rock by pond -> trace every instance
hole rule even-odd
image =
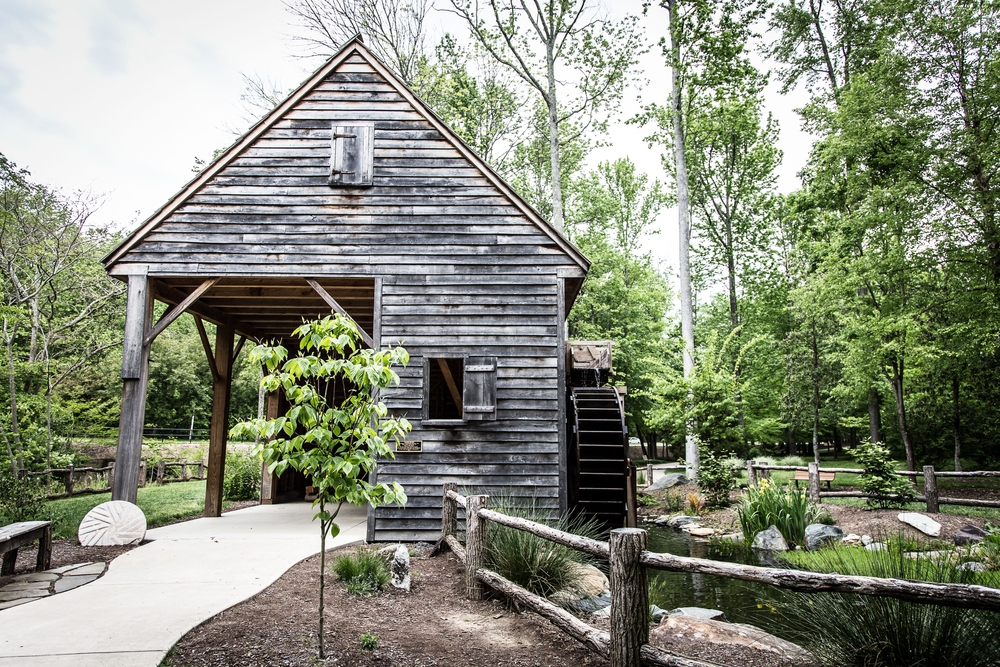
[[[805,529],[806,548],[809,550],[815,550],[825,545],[826,543],[839,541],[844,538],[844,534],[840,527],[823,524],[810,524]]]
[[[669,489],[675,486],[688,484],[690,481],[685,475],[678,473],[671,473],[665,475],[644,489],[647,491],[657,491]]]
[[[897,518],[902,522],[907,524],[913,527],[919,531],[931,537],[939,537],[941,530],[941,524],[922,514],[915,512],[905,512],[898,514]]]
[[[955,545],[960,546],[981,542],[986,537],[987,533],[981,529],[974,525],[966,525],[956,532],[953,539]]]
[[[802,665],[815,665],[812,655],[797,645],[770,634],[750,625],[735,623],[728,623],[683,615],[669,615],[663,619],[659,625],[650,631],[650,644],[669,650],[676,640],[694,641],[727,646],[740,646],[776,654],[789,664]]]
[[[666,524],[671,528],[678,529],[688,524],[695,523],[699,521],[698,517],[683,515],[672,517]]]
[[[786,541],[776,526],[771,525],[767,530],[759,532],[754,538],[752,545],[755,549],[774,551],[787,551],[789,547]]]
[[[700,618],[709,620],[724,621],[726,620],[724,611],[699,607],[680,607],[671,610],[667,613],[670,615],[682,615]]]

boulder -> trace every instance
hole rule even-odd
[[[689,534],[695,537],[709,537],[715,535],[715,530],[711,528],[707,527],[699,527],[688,530]]]
[[[604,591],[609,590],[609,582],[607,576],[597,568],[591,565],[587,565],[575,563],[571,563],[568,567],[572,572],[575,580],[574,592],[578,594],[577,597],[597,597],[602,595]]]
[[[661,515],[652,520],[652,523],[657,526],[662,527],[667,526],[670,520],[669,516],[665,515]]]
[[[400,544],[395,549],[392,560],[389,565],[391,574],[391,583],[393,587],[409,592],[411,588],[410,565],[409,551],[405,545]]]
[[[650,645],[676,653],[678,641],[702,644],[713,644],[724,650],[728,646],[737,645],[779,656],[783,665],[815,665],[812,655],[797,645],[769,634],[749,625],[723,622],[693,617],[688,615],[667,615],[659,625],[650,631]]]
[[[699,521],[698,517],[679,515],[670,519],[667,525],[672,528],[677,529],[681,528],[681,527],[691,523],[695,523]]]
[[[573,600],[569,602],[569,606],[583,613],[587,613],[596,614],[606,609],[610,609],[611,601],[610,591],[606,591],[599,596],[585,598],[577,600]]]
[[[671,473],[665,475],[644,489],[645,492],[665,490],[676,486],[690,483],[690,480],[684,475],[680,473]]]
[[[922,514],[914,512],[905,512],[899,514],[897,518],[901,521],[913,527],[919,531],[931,537],[939,537],[941,530],[941,524]]]
[[[753,548],[770,551],[787,551],[789,547],[787,543],[776,526],[773,525],[766,530],[760,532],[755,536],[752,544]]]
[[[145,536],[147,525],[146,519],[141,509],[132,503],[124,501],[107,501],[96,506],[88,512],[79,525],[78,538],[81,546],[116,546],[132,544],[138,544]]]
[[[983,572],[987,570],[986,566],[980,562],[970,561],[962,564],[957,567],[958,570],[962,570],[976,572]]]
[[[845,546],[854,546],[862,544],[861,535],[851,533],[843,537],[842,542]]]
[[[661,608],[656,605],[650,605],[650,617],[653,623],[659,623],[670,613],[665,610]]]
[[[871,536],[867,535],[862,535],[861,537],[861,541],[862,545],[866,547],[874,542],[874,540]]]
[[[955,544],[959,546],[981,542],[986,537],[987,533],[976,526],[972,525],[966,525],[956,532],[953,539]]]
[[[719,539],[725,540],[738,541],[742,541],[744,538],[742,532],[735,532],[733,533],[729,533],[721,536]]]
[[[724,611],[714,609],[695,607],[680,607],[669,611],[668,615],[681,615],[694,617],[708,620],[721,621],[726,621]]]
[[[821,548],[824,544],[841,540],[845,536],[840,527],[817,523],[808,525],[805,529],[805,533],[806,549],[811,550]]]

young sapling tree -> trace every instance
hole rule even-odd
[[[344,315],[332,315],[302,325],[292,334],[299,339],[300,356],[290,357],[287,349],[279,345],[258,345],[251,353],[251,362],[265,365],[268,374],[260,381],[266,392],[283,390],[290,406],[286,413],[273,419],[255,419],[236,424],[230,436],[261,437],[256,450],[267,464],[269,472],[279,475],[291,467],[311,479],[316,495],[313,505],[319,509],[313,520],[319,519],[321,530],[321,551],[319,597],[319,658],[324,659],[324,603],[325,545],[327,536],[336,537],[340,532],[335,520],[344,503],[363,505],[405,504],[406,496],[400,484],[370,483],[367,476],[375,469],[378,458],[394,458],[392,443],[398,444],[412,428],[406,419],[390,417],[384,403],[379,400],[380,391],[400,381],[392,365],[408,363],[409,355],[401,346],[378,351],[360,348],[361,337],[355,323]],[[335,403],[330,400],[334,382],[348,387],[347,398]]]

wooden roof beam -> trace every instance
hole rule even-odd
[[[149,345],[164,330],[193,304],[219,280],[219,278],[211,278],[206,280],[199,286],[184,298],[184,300],[168,309],[145,338],[144,345]]]
[[[217,325],[232,322],[236,332],[258,341],[265,340],[270,337],[255,327],[232,317],[221,310],[201,302],[193,302],[188,306],[187,311]],[[189,296],[185,293],[170,286],[161,280],[155,280],[155,297],[169,304],[179,305]]]
[[[369,348],[375,349],[374,340],[334,298],[315,280],[307,278],[306,281],[327,304],[336,312],[350,319],[356,325],[363,340]]]

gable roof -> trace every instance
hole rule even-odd
[[[391,86],[433,127],[491,182],[511,204],[533,223],[586,273],[591,263],[569,240],[554,228],[521,197],[445,123],[364,45],[359,34],[344,43],[341,49],[268,114],[260,120],[136,229],[129,234],[118,246],[104,257],[103,262],[108,269],[139,243],[163,221],[203,188],[223,169],[236,159],[318,86],[347,59],[356,54],[367,62]]]

